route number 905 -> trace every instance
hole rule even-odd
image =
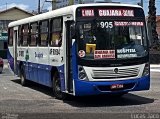
[[[113,28],[113,22],[100,22],[100,27],[103,28]]]

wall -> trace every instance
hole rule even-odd
[[[156,26],[157,24],[157,28],[156,29],[160,40],[160,20],[158,20]]]
[[[0,14],[0,20],[16,20],[24,18],[31,16],[31,15],[28,14],[19,10],[15,9],[11,10],[13,11],[5,12]]]

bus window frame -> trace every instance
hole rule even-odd
[[[29,28],[29,46],[33,47],[31,46],[37,46],[37,44],[39,37],[39,24],[37,20],[36,22],[34,22],[30,23]],[[32,27],[32,24],[37,24],[36,33],[32,33],[31,29],[32,31],[31,27],[32,29]],[[36,35],[38,36],[35,38],[35,44],[31,44],[32,42],[32,36],[33,36]]]
[[[47,19],[39,21],[39,34],[38,43],[39,47],[48,47],[49,42],[49,38],[50,28],[49,29],[50,23],[49,19]],[[47,26],[48,30],[47,32],[41,32],[41,28],[42,24],[41,26],[42,22],[47,22]],[[41,42],[41,34],[47,34],[46,43],[46,45],[42,45]]]
[[[22,25],[19,25],[18,28],[18,45],[19,47],[22,43],[23,36],[22,33]]]
[[[8,38],[8,46],[13,46],[13,33],[14,35],[13,31],[13,27],[11,27],[7,30],[9,31]],[[10,39],[11,41],[10,37],[11,35],[10,32],[11,34],[11,29],[12,29],[12,40],[10,44]]]
[[[62,35],[63,32],[63,16],[59,16],[61,17],[56,17],[51,19],[50,22],[50,35],[49,42],[50,46],[55,47],[61,47],[62,46],[63,34]],[[55,33],[56,35],[56,33],[61,35],[60,38],[61,36],[61,44],[59,45],[60,44],[55,45],[55,44],[52,45],[51,41],[52,43],[52,34]],[[56,19],[61,19],[61,30],[59,31],[55,31],[57,32],[53,31],[54,26],[53,21]]]
[[[29,36],[30,32],[29,28],[30,30],[29,25],[29,23],[26,24],[22,24],[22,35],[21,46],[28,46],[29,42]],[[27,25],[28,27],[28,31],[27,35],[24,35],[24,30],[23,32],[24,28],[25,25]],[[24,45],[23,43],[24,41],[24,36],[27,36],[27,44]]]

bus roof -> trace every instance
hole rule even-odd
[[[53,16],[56,17],[67,15],[69,15],[73,14],[74,18],[75,16],[74,17],[75,10],[79,7],[95,6],[114,6],[129,7],[142,8],[141,6],[137,5],[127,4],[111,3],[94,3],[90,4],[81,4],[73,5],[65,7],[58,9],[45,13],[41,14],[26,18],[20,20],[14,21],[9,24],[9,27],[12,27],[17,26],[23,24],[25,24],[38,21],[41,20],[43,20],[53,18]]]

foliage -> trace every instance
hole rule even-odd
[[[148,15],[149,13],[148,20],[148,24],[150,24],[151,28],[152,41],[151,50],[160,50],[160,44],[158,40],[158,35],[156,29],[156,13],[155,0],[149,0],[149,10]]]
[[[73,5],[74,4],[74,0],[69,0],[69,5]]]

